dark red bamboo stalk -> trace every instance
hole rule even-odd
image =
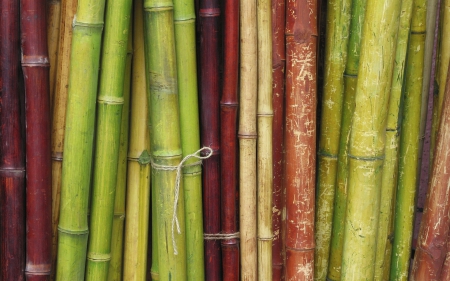
[[[49,63],[47,47],[46,17],[45,0],[21,0],[21,28],[22,50],[22,68],[24,76],[25,95],[26,131],[26,169],[27,173],[26,182],[27,189],[26,202],[26,226],[27,230],[26,237],[26,264],[25,271],[26,279],[30,281],[42,281],[49,280],[51,272],[52,221],[51,204],[51,154],[49,75]]]
[[[272,136],[273,148],[272,152],[273,162],[273,208],[272,221],[274,237],[272,244],[272,272],[274,281],[284,280],[284,266],[283,249],[284,241],[282,233],[282,211],[284,207],[283,170],[283,155],[284,147],[283,143],[284,129],[284,77],[286,56],[285,53],[285,38],[284,34],[285,24],[285,0],[272,0],[272,38],[273,90],[273,131]]]
[[[220,20],[220,5],[218,0],[200,0],[199,7],[200,41],[200,92],[201,140],[202,146],[206,146],[213,149],[213,154],[210,158],[203,161],[203,189],[204,223],[204,231],[205,235],[217,234],[221,232],[220,171],[220,114],[219,110],[220,102],[219,50]],[[221,280],[222,276],[221,263],[221,253],[220,240],[210,239],[205,239],[205,276],[206,280],[211,281]]]
[[[0,5],[1,16],[0,21],[0,66],[2,87],[0,95],[0,182],[1,186],[0,201],[1,216],[0,221],[1,246],[0,248],[1,280],[9,280],[20,281],[24,280],[25,247],[25,163],[22,132],[21,128],[20,81],[20,34],[19,1],[1,0]]]
[[[222,207],[221,225],[223,234],[232,234],[238,232],[237,223],[237,139],[238,81],[239,32],[239,0],[226,0],[224,4],[224,14],[223,45],[225,58],[224,63],[222,94],[222,98],[220,103],[221,111],[220,129],[221,143],[221,199]],[[225,239],[221,241],[223,281],[238,281],[240,276],[239,271],[239,240],[235,238],[231,239]]]
[[[317,20],[317,1],[305,0],[287,1],[286,20],[286,127],[285,138],[286,154],[285,158],[286,208],[286,280],[313,280],[314,274],[314,223],[315,189],[316,142],[317,68],[317,43],[318,39]]]

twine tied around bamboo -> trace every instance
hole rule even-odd
[[[202,164],[202,160],[210,158],[212,156],[213,152],[212,148],[208,147],[202,147],[202,148],[193,153],[188,155],[184,157],[180,163],[176,166],[171,166],[156,164],[151,158],[151,164],[152,168],[157,170],[174,171],[176,170],[175,192],[174,205],[173,204],[174,209],[173,213],[171,229],[173,249],[176,256],[178,253],[174,233],[174,227],[176,224],[178,234],[181,234],[181,231],[177,215],[177,206],[179,198],[179,193],[181,178],[182,173],[181,172],[183,167],[187,167],[194,166]],[[191,158],[195,158],[199,160],[189,164],[183,164]],[[200,153],[208,150],[208,154],[204,156],[201,156]]]

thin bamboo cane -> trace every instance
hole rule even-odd
[[[123,280],[131,281],[138,280],[140,281],[145,280],[147,272],[147,250],[149,242],[150,192],[150,186],[151,168],[148,158],[150,151],[150,146],[148,122],[148,101],[146,93],[145,64],[144,34],[143,11],[143,5],[142,1],[134,1],[133,30],[133,41],[132,84],[130,111],[130,123],[128,157],[125,232],[123,266]],[[152,270],[158,271],[155,267],[155,259],[153,259]],[[155,251],[154,247],[151,248]]]
[[[176,198],[184,198],[184,193],[175,168],[180,164],[182,156],[179,119],[176,60],[173,15],[173,1],[144,0],[144,16],[145,28],[144,39],[146,54],[146,68],[147,94],[149,101],[151,155],[152,167],[152,187],[155,191],[153,201],[156,206],[158,248],[159,276],[161,280],[186,280],[186,262],[184,201]]]
[[[315,176],[316,154],[316,88],[317,60],[316,56],[318,31],[317,26],[317,1],[299,1],[295,2],[289,1],[287,5],[286,16],[286,51],[287,55],[286,68],[286,127],[285,138],[286,152],[285,156],[286,166],[285,174],[286,188],[286,280],[312,280],[314,276],[314,251],[315,245],[314,236]]]
[[[24,280],[25,252],[25,159],[23,135],[20,112],[22,108],[20,100],[21,93],[20,82],[20,27],[19,1],[0,1],[0,8],[2,15],[0,19],[0,80],[2,85],[1,89],[0,118],[1,122],[0,131],[1,140],[0,149],[0,182],[2,189],[0,209],[1,218],[0,223],[1,246],[0,257],[1,270],[0,275],[0,280]]]
[[[57,268],[57,280],[84,280],[85,262],[88,234],[88,226],[87,215],[92,157],[95,111],[95,102],[97,90],[101,40],[103,25],[104,1],[79,0],[73,27],[73,38],[71,52],[71,58],[67,107],[66,127],[64,144],[65,160],[62,170],[61,201],[60,211]]]
[[[256,0],[240,1],[240,85],[239,118],[239,129],[238,133],[239,145],[239,207],[240,241],[241,280],[257,280],[257,245],[256,234],[257,236],[256,223],[257,218],[256,209],[256,164],[257,126],[256,122],[257,106],[257,37]]]
[[[52,233],[51,206],[51,131],[50,127],[51,123],[49,91],[49,59],[47,51],[47,34],[45,0],[35,1],[29,1],[21,0],[21,34],[22,42],[21,46],[22,54],[21,58],[24,77],[25,91],[26,137],[26,192],[26,263],[25,272],[26,280],[48,280],[51,273],[51,237]]]
[[[49,81],[50,105],[53,106],[53,101],[55,94],[56,75],[57,65],[57,61],[59,45],[61,10],[61,0],[46,0],[47,16],[47,38],[48,52],[50,68]]]
[[[442,268],[439,280],[444,281],[449,281],[450,279],[450,252],[448,251],[450,247],[450,230],[447,235],[446,248],[447,253],[446,254]]]
[[[105,21],[105,30],[103,38],[101,69],[97,102],[98,106],[96,132],[96,147],[94,161],[94,168],[91,205],[90,228],[86,270],[86,280],[107,280],[111,253],[111,240],[113,223],[115,192],[117,181],[118,164],[123,103],[124,103],[123,95],[126,59],[127,55],[127,43],[131,14],[131,0],[115,0],[106,2]]]
[[[382,171],[386,135],[385,134],[394,59],[401,4],[400,0],[396,1],[386,0],[381,1],[368,0],[365,15],[368,20],[364,21],[361,43],[361,56],[356,88],[355,107],[351,129],[348,156],[349,169],[348,186],[348,201],[346,213],[342,265],[342,279],[351,278],[355,280],[372,280],[374,276],[374,268],[376,252],[376,243],[380,206]]]
[[[317,193],[316,203],[315,240],[316,244],[315,255],[315,280],[325,280],[328,270],[333,213],[336,177],[338,162],[339,141],[341,129],[341,118],[343,109],[344,91],[344,79],[343,75],[347,58],[347,48],[349,36],[349,31],[352,0],[333,0],[328,3],[325,61],[324,84],[322,100],[321,123],[321,130],[319,138],[318,157]]]
[[[436,145],[436,149],[428,191],[422,220],[420,228],[418,241],[413,263],[410,281],[418,280],[439,280],[442,268],[447,251],[446,244],[449,233],[450,223],[449,213],[450,207],[449,195],[450,177],[446,170],[448,169],[450,144],[450,75],[447,75],[447,86],[444,95],[444,100]]]
[[[285,89],[284,84],[284,76],[286,56],[285,51],[285,38],[284,34],[285,24],[285,10],[286,4],[285,0],[272,1],[272,68],[273,78],[272,82],[273,100],[273,129],[272,133],[273,151],[273,208],[272,221],[273,227],[272,260],[273,281],[277,281],[284,280],[284,236],[282,233],[282,224],[285,222],[282,214],[284,208],[285,192],[283,181],[284,135],[284,93]]]
[[[339,143],[338,160],[338,164],[336,178],[336,185],[334,204],[332,233],[330,247],[330,253],[327,278],[331,280],[341,280],[342,255],[344,238],[344,233],[345,215],[347,203],[348,168],[348,145],[350,137],[352,119],[355,106],[355,95],[360,56],[361,38],[362,28],[365,17],[366,0],[360,0],[356,1],[352,1],[350,30],[349,39],[347,47],[347,60],[345,70],[343,77],[344,81],[344,97],[342,113],[341,130]]]
[[[414,210],[416,194],[419,163],[418,160],[419,155],[420,123],[420,114],[422,97],[421,94],[422,86],[426,20],[426,1],[421,1],[415,0],[412,13],[411,31],[407,54],[405,76],[405,82],[403,104],[403,115],[401,127],[399,164],[394,223],[394,237],[392,251],[391,269],[390,280],[407,280],[409,272],[409,266],[414,223]]]
[[[221,228],[223,234],[233,234],[238,231],[237,218],[238,213],[237,208],[237,146],[237,123],[238,101],[238,73],[239,51],[239,0],[226,0],[224,4],[224,33],[223,45],[224,51],[224,66],[222,92],[222,98],[220,103],[221,111],[220,115],[221,121],[220,135],[221,143],[221,160],[220,164],[221,168]],[[221,240],[222,260],[223,280],[228,281],[239,281],[239,243],[237,238],[229,238]]]
[[[180,114],[181,138],[181,145],[184,157],[196,152],[200,147],[200,139],[198,101],[196,56],[195,27],[195,9],[193,0],[174,0],[175,46],[176,50],[177,72]],[[186,226],[186,236],[187,280],[196,281],[205,280],[204,255],[203,230],[202,191],[202,171],[199,164],[183,168],[183,182],[185,206]],[[197,160],[191,159],[186,162],[186,166],[192,164]]]

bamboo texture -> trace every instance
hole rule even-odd
[[[447,236],[446,247],[447,251],[442,268],[439,280],[443,281],[447,281],[450,280],[450,252],[448,251],[450,244],[449,245],[450,240],[448,234]]]
[[[55,90],[56,78],[57,62],[59,43],[60,26],[61,16],[61,0],[47,0],[46,3],[47,34],[47,41],[49,61],[50,66],[49,73],[49,90],[50,106],[52,106],[55,93],[54,88]]]
[[[236,200],[238,191],[237,188],[237,125],[238,103],[238,74],[239,52],[239,0],[228,0],[224,2],[224,25],[227,27],[223,29],[223,50],[225,58],[223,68],[222,98],[220,102],[220,116],[221,120],[220,124],[221,156],[220,162],[221,170],[221,229],[223,234],[233,234],[238,231],[237,218],[238,212],[237,207],[238,201]],[[236,237],[221,240],[223,281],[239,281],[239,241]]]
[[[415,253],[410,281],[418,280],[439,280],[442,268],[447,251],[446,243],[448,238],[450,223],[449,215],[450,203],[447,194],[449,193],[450,179],[449,174],[445,172],[449,163],[450,123],[450,75],[447,75],[447,86],[444,95],[444,100],[443,109],[436,142],[436,151],[433,163],[429,186],[419,233],[419,236]]]
[[[0,9],[3,15],[0,19],[0,80],[2,84],[1,90],[0,117],[1,122],[0,131],[1,142],[0,147],[0,181],[2,189],[0,209],[1,218],[0,223],[1,244],[0,249],[0,263],[2,267],[0,273],[0,280],[24,280],[25,252],[25,168],[24,137],[22,129],[20,112],[22,108],[20,100],[22,95],[20,83],[20,27],[19,1],[0,1]]]
[[[52,233],[51,196],[51,148],[50,109],[49,60],[47,48],[47,34],[45,0],[37,1],[24,1],[20,1],[21,7],[20,17],[21,21],[21,48],[22,52],[21,59],[25,90],[26,138],[26,253],[25,273],[26,280],[48,280],[51,273],[51,237]]]
[[[133,41],[132,84],[130,110],[130,119],[127,182],[126,203],[126,211],[123,266],[123,280],[136,281],[140,281],[145,280],[147,272],[147,250],[149,242],[149,232],[150,204],[151,166],[148,160],[150,153],[150,145],[148,121],[148,101],[146,92],[145,61],[144,36],[143,5],[143,1],[134,1],[133,30]],[[158,272],[157,265],[154,269],[156,259],[152,259],[152,276],[158,274],[153,274],[153,271]],[[152,218],[152,227],[156,228],[156,223]],[[154,246],[151,250],[155,251]]]
[[[103,25],[104,1],[80,0],[78,4],[77,11],[73,25],[73,38],[71,52],[71,58],[67,106],[66,127],[64,143],[65,161],[62,168],[61,203],[59,224],[58,229],[59,233],[57,267],[57,280],[84,280],[85,262],[88,234],[88,222],[87,218],[89,191],[91,174],[95,111],[95,103],[98,81],[98,72],[100,57],[101,40]]]
[[[344,72],[347,59],[347,47],[349,36],[349,31],[351,11],[351,0],[333,0],[328,3],[325,61],[324,82],[322,99],[321,124],[321,128],[319,137],[318,156],[316,203],[315,240],[316,244],[315,255],[315,280],[325,280],[327,273],[329,260],[335,189],[338,161],[339,144],[344,96]]]
[[[256,237],[257,233],[256,224],[257,219],[256,208],[256,187],[257,183],[256,170],[257,122],[256,124],[257,104],[257,32],[256,0],[240,1],[240,73],[239,128],[238,132],[239,146],[239,210],[240,244],[241,280],[245,281],[250,280],[257,280],[257,242]]]
[[[286,168],[285,172],[286,194],[286,280],[314,280],[314,212],[315,204],[316,126],[317,82],[316,77],[317,73],[317,39],[318,35],[317,20],[317,1],[300,1],[294,2],[288,1],[286,15],[286,52],[287,56],[286,67],[286,126],[285,139],[286,151],[290,152],[285,154]]]
[[[176,51],[177,73],[180,115],[181,137],[181,146],[183,153],[183,158],[197,151],[200,147],[200,137],[198,105],[197,71],[196,62],[195,21],[194,0],[174,0],[175,47]],[[189,166],[183,168],[183,181],[185,208],[186,224],[186,247],[187,269],[187,280],[198,281],[205,280],[204,255],[203,230],[202,189],[202,171],[201,167],[198,163],[197,165]],[[197,160],[193,158],[187,161],[186,165],[194,164]]]

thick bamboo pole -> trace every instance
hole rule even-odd
[[[224,20],[223,39],[224,63],[222,91],[222,98],[220,102],[221,111],[220,115],[221,121],[220,135],[221,143],[221,158],[220,162],[221,170],[221,225],[222,233],[231,236],[221,241],[223,281],[239,281],[239,240],[231,235],[237,234],[238,229],[237,220],[238,220],[237,182],[237,177],[238,173],[237,166],[237,125],[238,103],[238,74],[239,52],[239,0],[228,0],[224,2]]]
[[[316,79],[317,65],[317,1],[303,1],[287,2],[286,19],[286,52],[287,56],[286,67],[286,130],[285,134],[286,156],[286,174],[285,178],[286,186],[286,280],[312,280],[314,276],[314,225],[316,146],[316,106],[317,100],[316,93],[317,83]]]
[[[247,1],[240,1],[240,84],[239,129],[238,133],[239,143],[239,205],[240,227],[240,244],[241,280],[257,280],[257,242],[256,237],[257,233],[256,226],[257,217],[256,210],[256,164],[257,126],[256,122],[257,106],[257,35],[256,0],[249,0]]]
[[[35,1],[21,0],[21,31],[22,69],[24,76],[25,96],[26,132],[26,225],[26,263],[25,272],[26,280],[48,280],[51,273],[51,237],[52,233],[51,196],[51,128],[49,85],[49,60],[47,48],[47,34],[45,0]]]
[[[372,280],[374,276],[374,268],[376,252],[376,243],[380,205],[382,170],[386,135],[385,134],[394,59],[401,4],[401,0],[367,0],[366,18],[371,20],[364,21],[361,43],[361,57],[356,88],[355,107],[351,129],[348,156],[349,169],[348,186],[348,201],[346,213],[342,265],[342,279],[350,278],[356,280]]]
[[[328,3],[325,61],[324,84],[322,98],[321,125],[321,129],[319,137],[316,202],[315,240],[316,244],[315,255],[315,280],[325,280],[327,273],[329,260],[335,189],[338,161],[339,141],[340,137],[344,95],[344,72],[347,59],[347,46],[349,37],[349,33],[351,9],[352,0],[333,0]]]
[[[449,236],[450,230],[447,235],[446,248],[447,253],[446,254],[442,268],[439,280],[444,281],[449,281],[450,279],[450,252],[448,251],[450,244],[450,238]]]
[[[21,76],[20,67],[20,26],[19,1],[0,1],[0,8],[2,15],[0,19],[0,77],[1,85],[0,122],[1,122],[0,131],[1,140],[0,147],[0,181],[2,192],[0,199],[0,233],[1,237],[0,256],[1,267],[0,274],[0,280],[24,280],[25,252],[25,168],[25,162],[24,139],[20,112],[22,108],[20,101],[22,93],[20,83]]]
[[[47,41],[49,61],[50,66],[49,71],[49,80],[50,106],[53,106],[53,101],[55,94],[56,75],[57,65],[57,61],[59,45],[60,28],[61,16],[61,0],[46,0],[47,37]]]
[[[88,236],[88,222],[87,217],[92,158],[93,141],[95,114],[95,103],[98,81],[98,73],[104,10],[104,1],[80,0],[78,4],[77,11],[73,25],[73,35],[69,81],[69,88],[67,106],[66,127],[64,144],[65,160],[62,170],[61,203],[60,211],[57,268],[57,280],[84,280],[86,251]]]

